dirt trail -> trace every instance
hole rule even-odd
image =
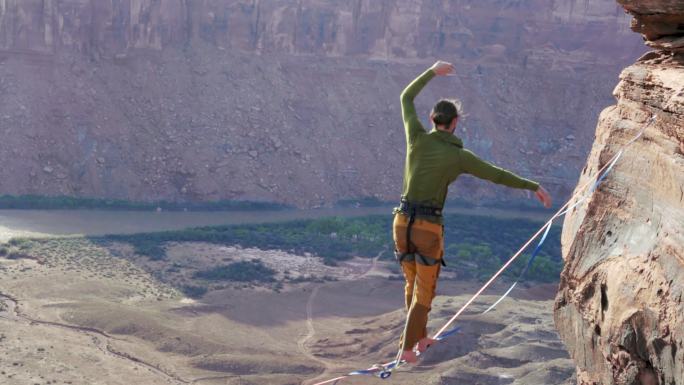
[[[306,307],[307,318],[306,322],[307,332],[303,337],[298,340],[298,350],[308,358],[321,364],[328,370],[335,366],[327,360],[320,358],[313,354],[308,346],[308,342],[315,336],[316,332],[313,320],[313,304],[320,288],[323,286],[318,284],[312,291],[308,299]]]
[[[307,318],[306,322],[307,332],[303,337],[299,339],[297,343],[299,351],[308,358],[321,364],[324,366],[324,371],[315,378],[305,380],[302,384],[313,383],[327,375],[332,371],[344,367],[338,363],[318,357],[311,351],[308,342],[314,338],[316,334],[313,317],[313,307],[315,299],[320,289],[327,284],[323,283],[315,286],[312,290],[307,301],[306,310]],[[368,276],[377,269],[378,261],[386,250],[383,250],[374,257],[369,268],[362,273],[350,279],[352,281],[364,278]]]
[[[31,325],[42,325],[64,329],[82,333],[90,336],[93,343],[98,349],[106,355],[125,360],[150,371],[156,374],[170,384],[187,384],[192,382],[183,379],[172,373],[167,372],[156,365],[143,360],[124,352],[119,351],[112,347],[111,340],[122,340],[111,336],[105,332],[94,328],[73,325],[49,321],[38,320],[21,313],[18,308],[19,303],[17,299],[4,293],[0,293],[0,303],[4,305],[4,309],[0,309],[0,317],[11,321],[20,322],[25,322]]]
[[[16,321],[25,321],[31,324],[37,324],[53,326],[64,328],[86,333],[96,334],[109,339],[117,340],[121,340],[110,335],[103,331],[94,328],[78,326],[55,322],[35,319],[20,313],[17,308],[18,304],[18,300],[6,294],[0,292],[0,301],[2,301],[8,310],[0,312],[0,318],[3,318]],[[2,315],[2,312],[7,312],[7,315]]]

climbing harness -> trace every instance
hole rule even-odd
[[[441,341],[459,332],[461,328],[457,327],[447,330],[460,315],[506,270],[539,235],[544,233],[518,278],[506,292],[481,314],[486,314],[495,308],[515,287],[531,267],[549,232],[554,220],[569,212],[590,197],[621,157],[625,149],[641,137],[645,131],[657,118],[654,113],[647,121],[642,129],[616,153],[612,156],[610,160],[596,172],[596,180],[592,183],[593,177],[575,191],[582,192],[590,185],[592,186],[577,198],[573,195],[531,238],[494,274],[432,337],[437,341]],[[373,375],[385,379],[389,378],[394,370],[406,363],[400,360],[401,348],[395,360],[384,364],[376,364],[365,370],[359,370],[313,385],[335,385],[340,381],[351,376],[364,375]]]
[[[398,207],[394,209],[394,213],[400,213],[408,216],[408,223],[406,229],[406,236],[407,252],[402,253],[395,249],[395,257],[400,264],[404,261],[414,261],[426,266],[432,266],[440,263],[444,266],[447,266],[443,258],[437,259],[422,255],[412,250],[412,245],[411,238],[412,228],[418,216],[440,218],[442,217],[442,208],[429,206],[411,202],[407,198],[402,196]]]
[[[442,208],[438,207],[429,206],[421,204],[411,202],[405,197],[401,197],[400,204],[397,208],[395,208],[394,212],[400,212],[407,215],[417,216],[427,216],[442,217]]]
[[[442,264],[442,266],[446,266],[446,263],[441,259],[437,259],[425,256],[421,254],[416,252],[412,253],[401,253],[395,250],[395,256],[397,260],[400,264],[405,261],[410,262],[416,262],[422,265],[427,266],[433,266],[437,264]]]

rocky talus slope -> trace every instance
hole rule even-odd
[[[684,384],[684,147],[684,2],[672,0],[635,1],[618,0],[635,17],[631,27],[644,36],[648,45],[655,48],[623,71],[615,93],[617,104],[604,110],[599,119],[594,145],[579,182],[579,187],[641,129],[652,114],[656,115],[655,123],[647,128],[643,137],[628,148],[605,182],[588,201],[566,217],[563,233],[563,253],[566,263],[555,305],[555,321],[559,331],[577,365],[578,383],[582,385],[676,385]]]
[[[311,207],[348,198],[368,197],[395,200],[400,192],[405,147],[398,98],[403,86],[439,57],[457,63],[459,77],[436,80],[417,101],[423,120],[437,97],[462,97],[467,114],[461,133],[467,146],[488,159],[546,184],[555,194],[568,195],[592,141],[595,114],[611,102],[609,92],[619,71],[645,50],[628,26],[628,16],[611,0],[466,0],[437,2],[429,0],[191,0],[50,0],[1,0],[0,5],[0,165],[0,194],[59,194],[145,200],[200,201],[222,199],[266,200]],[[510,191],[463,180],[457,190],[470,198],[515,196]]]

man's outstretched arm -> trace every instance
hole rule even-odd
[[[405,88],[401,95],[402,116],[406,133],[407,141],[412,142],[417,135],[426,131],[418,119],[414,104],[414,99],[431,79],[437,75],[447,75],[453,71],[453,65],[442,61],[438,61],[431,67],[416,78]]]
[[[536,182],[519,176],[513,173],[481,159],[469,150],[462,150],[461,163],[464,171],[481,179],[483,179],[512,188],[525,189],[535,192],[538,199],[548,208],[551,206],[551,198],[547,191]]]

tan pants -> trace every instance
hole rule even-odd
[[[408,313],[407,320],[401,343],[403,350],[411,350],[421,338],[427,337],[426,325],[432,301],[435,296],[437,282],[441,265],[437,263],[430,266],[421,263],[418,257],[414,261],[402,261],[402,268],[406,282],[405,289],[405,302]],[[443,229],[442,225],[420,219],[416,219],[411,228],[410,245],[407,244],[407,228],[409,220],[408,216],[401,214],[395,214],[393,226],[393,235],[396,251],[400,253],[416,253],[439,261],[443,256]]]

